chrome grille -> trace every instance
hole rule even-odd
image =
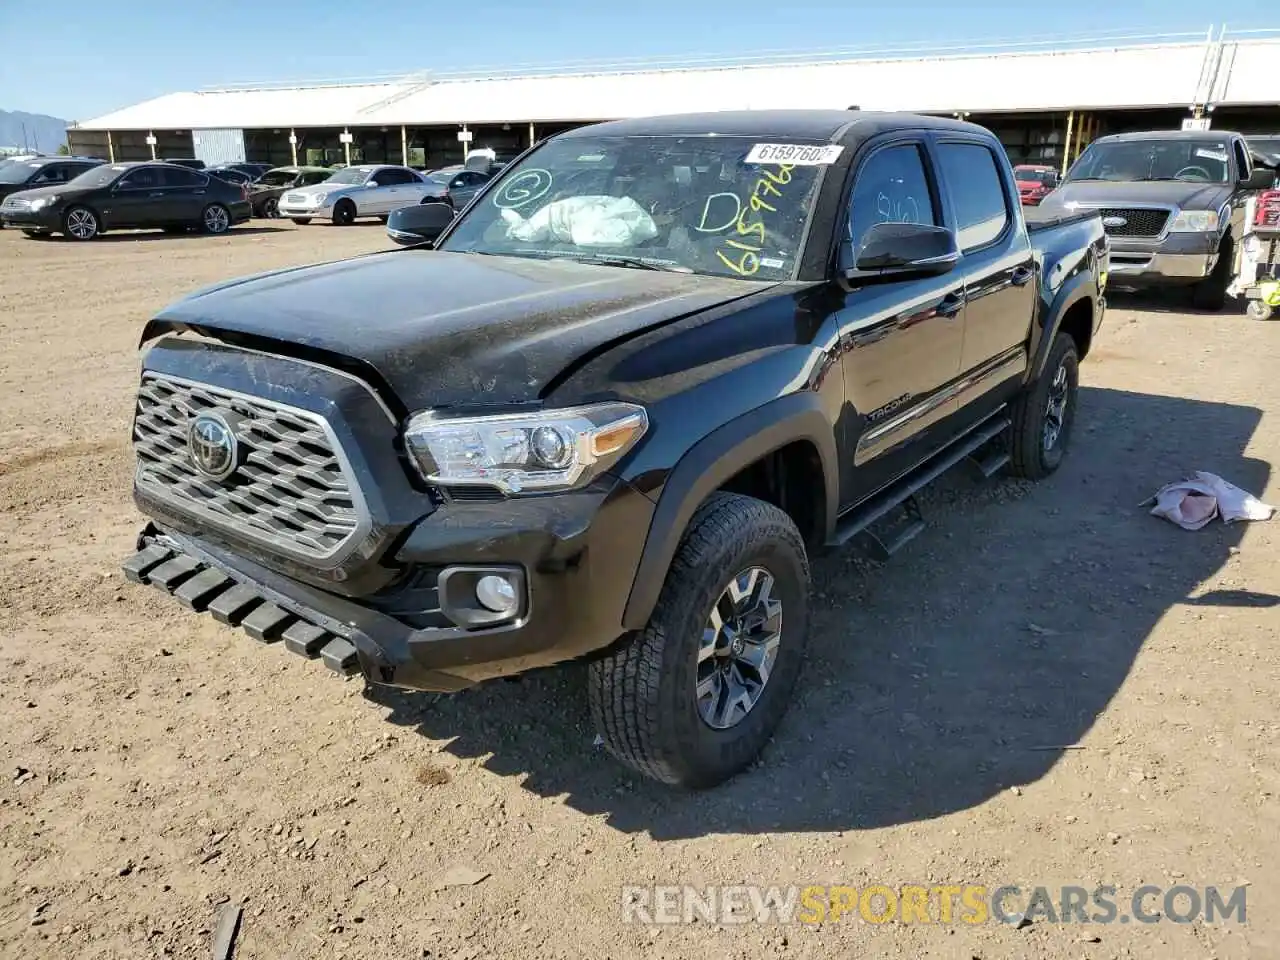
[[[146,372],[139,387],[134,425],[134,446],[137,458],[136,484],[184,514],[199,518],[235,535],[311,560],[330,560],[355,536],[361,525],[361,513],[339,451],[323,419],[315,414],[202,384],[196,384]],[[197,469],[188,451],[187,434],[191,419],[202,413],[215,411],[231,417],[241,454],[239,465],[226,481],[213,480]]]
[[[1118,237],[1153,238],[1161,235],[1171,214],[1171,210],[1156,208],[1103,208],[1098,211],[1104,220],[1104,229],[1107,234]],[[1107,226],[1105,220],[1112,217],[1117,217],[1125,220],[1126,224],[1119,226]]]
[[[29,210],[31,206],[31,202],[27,199],[10,196],[5,199],[2,206],[6,209],[17,210]]]
[[[306,197],[304,195],[296,193],[291,193],[286,195],[284,199],[286,203],[303,205],[306,201]]]

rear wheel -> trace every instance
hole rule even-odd
[[[1026,389],[1014,405],[1011,433],[1011,473],[1028,479],[1039,480],[1054,472],[1060,465],[1068,447],[1074,422],[1078,388],[1078,351],[1075,341],[1069,334],[1059,332],[1052,345],[1044,369],[1039,378]]]
[[[712,787],[748,767],[768,742],[786,709],[803,660],[808,624],[809,567],[804,545],[793,521],[779,509],[755,498],[717,492],[694,515],[678,549],[648,625],[589,666],[589,703],[594,722],[609,752],[633,769],[662,782],[693,788]]]
[[[1218,258],[1214,268],[1209,276],[1192,287],[1192,303],[1195,308],[1208,311],[1220,311],[1226,306],[1227,290],[1231,282],[1234,254],[1234,247],[1229,235],[1223,239],[1218,252]]]
[[[302,217],[300,218],[291,218],[293,223],[300,225],[306,225],[312,222],[312,217]]]
[[[201,216],[201,225],[204,232],[214,235],[225,233],[230,227],[231,219],[228,209],[220,204],[211,204],[204,209]]]
[[[354,202],[349,199],[342,199],[335,205],[332,216],[332,224],[343,226],[349,225],[354,222],[357,212]]]
[[[72,206],[64,213],[63,226],[65,235],[73,240],[82,241],[92,240],[99,233],[100,223],[96,214],[87,207],[79,206]]]

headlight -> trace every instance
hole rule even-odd
[[[1217,230],[1219,225],[1218,213],[1214,211],[1187,211],[1183,210],[1176,215],[1170,228],[1170,232],[1212,232]]]
[[[38,198],[32,201],[30,207],[31,211],[37,211],[45,207],[55,204],[60,198],[56,195],[52,195]]]
[[[494,487],[505,493],[563,490],[583,485],[618,461],[645,433],[649,423],[643,407],[626,403],[601,404],[526,414],[468,417],[446,417],[429,411],[412,416],[405,433],[406,445],[424,479],[443,485],[480,485]]]

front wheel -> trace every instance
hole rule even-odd
[[[312,222],[312,217],[301,217],[299,218],[291,218],[293,223],[300,225],[306,225]]]
[[[1192,305],[1197,309],[1216,312],[1222,310],[1226,304],[1228,288],[1231,282],[1234,256],[1234,249],[1230,236],[1223,239],[1218,252],[1218,258],[1209,276],[1192,287]]]
[[[342,199],[335,205],[332,216],[332,223],[335,225],[344,226],[349,225],[354,222],[357,213],[355,203],[348,199]]]
[[[1042,479],[1058,469],[1068,448],[1075,417],[1078,389],[1078,349],[1074,339],[1067,333],[1058,333],[1052,345],[1043,372],[1023,393],[1014,405],[1011,432],[1011,471],[1014,475],[1033,480]]]
[[[211,204],[202,211],[201,224],[204,232],[213,235],[218,235],[224,233],[230,228],[231,218],[227,208],[219,204]]]
[[[97,215],[87,207],[79,206],[72,206],[64,213],[63,222],[64,234],[75,241],[86,241],[91,240],[100,232],[100,225]]]
[[[595,725],[608,751],[633,769],[660,781],[690,788],[711,788],[752,764],[772,735],[786,709],[803,660],[808,628],[809,568],[804,544],[792,519],[771,504],[738,494],[713,494],[693,516],[678,549],[648,625],[589,666],[589,705]]]
[[[272,197],[266,199],[263,203],[261,209],[261,217],[268,219],[276,219],[280,217],[277,198]]]

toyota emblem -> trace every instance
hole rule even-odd
[[[199,414],[190,423],[187,435],[188,452],[193,465],[204,475],[210,479],[218,481],[224,480],[232,474],[238,465],[238,444],[234,431],[221,414],[208,412]]]

